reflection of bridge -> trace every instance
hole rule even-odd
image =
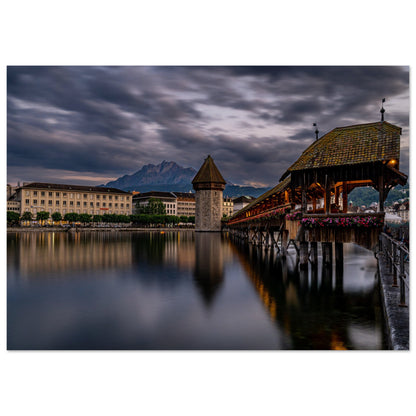
[[[334,276],[332,267],[311,267],[310,274],[304,269],[298,270],[292,267],[288,259],[275,255],[274,250],[266,251],[259,247],[243,244],[232,244],[233,250],[237,256],[271,319],[284,333],[286,340],[284,348],[291,349],[350,349],[357,348],[351,336],[355,329],[359,331],[361,326],[365,327],[374,325],[374,300],[373,288],[348,293],[344,293],[343,272],[337,269]],[[374,345],[368,345],[364,348],[374,348]]]
[[[401,128],[384,121],[372,123],[336,128],[315,141],[306,149],[295,163],[288,168],[277,185],[231,217],[226,225],[231,234],[255,245],[266,247],[277,247],[285,257],[288,244],[293,242],[299,255],[301,267],[307,265],[309,260],[315,264],[317,260],[317,243],[322,242],[324,263],[332,263],[332,243],[335,243],[335,251],[336,259],[342,261],[343,251],[342,242],[354,242],[370,249],[376,248],[384,219],[384,203],[390,189],[397,184],[405,184],[408,177],[399,171]],[[378,212],[373,214],[353,214],[348,212],[348,195],[355,187],[372,186],[379,192]]]

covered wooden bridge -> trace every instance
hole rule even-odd
[[[257,245],[268,247],[276,246],[285,256],[288,245],[293,242],[300,255],[301,266],[307,264],[309,259],[313,262],[317,262],[317,243],[322,242],[324,262],[332,263],[332,243],[336,243],[336,256],[342,257],[342,242],[354,242],[370,249],[375,248],[384,220],[384,203],[390,189],[397,184],[406,184],[407,176],[399,171],[401,128],[385,121],[363,124],[336,128],[315,141],[305,150],[295,163],[287,169],[276,186],[233,215],[226,224],[227,229],[236,237]],[[355,187],[372,186],[379,192],[378,212],[373,214],[353,213],[348,212],[348,195]]]

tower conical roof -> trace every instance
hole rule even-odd
[[[192,184],[207,183],[213,183],[226,184],[226,182],[219,171],[210,155],[208,155],[200,169],[192,181]]]

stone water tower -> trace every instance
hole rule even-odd
[[[221,231],[221,223],[223,203],[223,192],[226,183],[210,155],[208,155],[200,169],[192,181],[193,187],[196,191],[195,226],[195,231],[204,231],[213,232]]]

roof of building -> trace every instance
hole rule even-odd
[[[219,171],[210,155],[208,155],[203,164],[196,175],[192,181],[192,184],[203,183],[217,183],[226,184],[226,182]]]
[[[150,191],[148,192],[142,193],[134,195],[134,200],[138,199],[157,198],[167,198],[176,199],[176,195],[172,192],[160,191]]]
[[[172,193],[179,198],[190,198],[195,199],[195,194],[191,192],[179,192],[173,191]]]
[[[19,188],[24,189],[31,188],[35,189],[56,190],[64,191],[65,190],[79,191],[83,191],[98,192],[102,193],[106,192],[111,193],[126,194],[130,194],[130,192],[125,191],[115,188],[95,186],[86,186],[82,185],[62,184],[46,183],[38,182],[32,182],[24,185]]]
[[[243,202],[243,203],[247,202],[248,203],[254,200],[256,198],[252,196],[240,196],[233,199],[234,204]]]
[[[314,142],[306,149],[295,163],[290,166],[281,179],[285,177],[291,172],[307,169],[320,168],[332,166],[349,165],[389,160],[394,159],[399,161],[400,155],[400,140],[401,128],[384,121],[372,123],[354,125],[343,127],[337,127]]]

